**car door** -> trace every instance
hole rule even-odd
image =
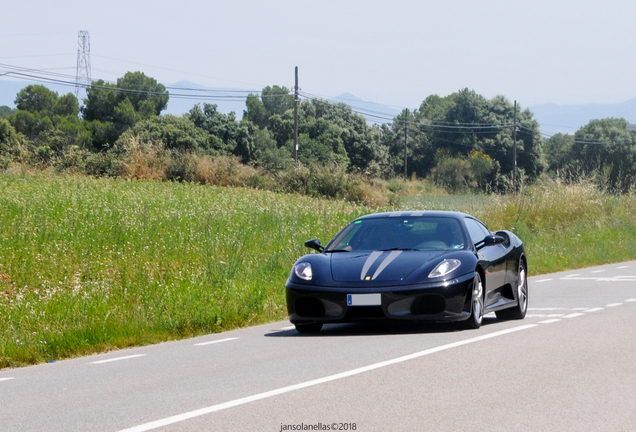
[[[506,248],[502,245],[483,246],[478,252],[480,260],[484,260],[490,264],[485,268],[486,274],[486,292],[485,305],[488,306],[497,302],[501,296],[501,291],[505,285],[507,268],[506,253]],[[481,242],[487,235],[493,234],[488,228],[479,221],[473,218],[467,217],[465,223],[473,244]]]

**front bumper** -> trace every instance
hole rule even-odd
[[[290,321],[295,324],[312,322],[333,323],[387,318],[391,319],[437,321],[459,321],[467,319],[470,315],[472,284],[475,274],[469,274],[440,283],[364,288],[328,287],[299,284],[288,282],[286,286],[287,307]],[[347,294],[369,294],[378,292],[381,296],[381,306],[347,306]]]

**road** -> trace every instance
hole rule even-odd
[[[0,370],[0,431],[239,431],[340,430],[370,431],[457,430],[531,431],[540,430],[634,430],[636,426],[636,261],[529,278],[530,302],[525,321],[502,321],[487,315],[481,330],[461,331],[450,325],[426,325],[406,323],[345,324],[325,326],[319,336],[300,336],[287,321],[234,331],[23,368]]]

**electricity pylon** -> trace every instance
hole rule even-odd
[[[80,92],[84,97],[86,94],[85,90],[91,85],[91,73],[90,50],[90,37],[88,31],[79,31],[78,36],[77,66],[76,73],[76,85],[75,94],[81,105],[83,99],[80,99]]]

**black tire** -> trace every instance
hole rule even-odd
[[[482,285],[480,274],[476,272],[471,288],[471,314],[467,320],[463,322],[463,327],[467,329],[479,329],[483,321],[484,307],[484,294],[483,283]]]
[[[518,302],[517,305],[511,308],[496,311],[497,318],[503,320],[517,320],[524,319],[526,315],[528,303],[528,294],[527,273],[525,264],[523,260],[520,260],[519,267],[519,277],[517,281],[517,298]]]
[[[297,332],[305,334],[318,333],[319,333],[323,325],[322,323],[297,323],[299,324],[294,324]]]

